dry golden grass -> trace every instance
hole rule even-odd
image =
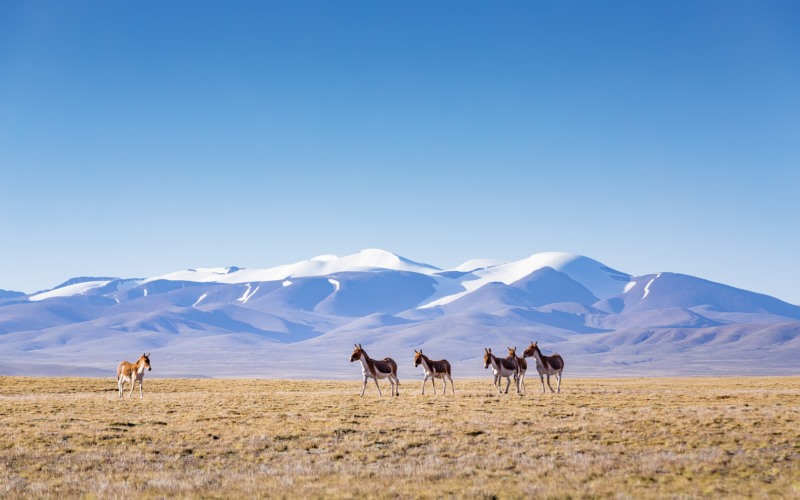
[[[419,395],[420,381],[404,381],[400,398],[378,397],[373,383],[359,399],[360,382],[249,380],[188,380],[146,379],[144,398],[118,400],[114,380],[0,377],[0,496],[179,497],[326,496],[485,497],[800,497],[800,378],[565,379],[560,395],[538,393],[538,380],[529,379],[528,396],[495,395],[490,379],[456,380],[456,396]]]

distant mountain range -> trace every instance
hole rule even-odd
[[[0,374],[113,376],[119,360],[134,361],[143,351],[151,352],[152,375],[200,377],[359,378],[361,367],[348,363],[353,344],[359,343],[375,358],[392,357],[398,362],[400,381],[420,380],[421,370],[413,368],[413,349],[421,349],[433,359],[448,358],[455,376],[488,376],[481,363],[484,346],[503,353],[508,345],[521,350],[535,339],[546,353],[558,352],[565,358],[565,387],[570,376],[763,375],[800,373],[800,308],[772,297],[681,274],[665,272],[634,277],[584,256],[555,252],[539,253],[511,263],[475,259],[447,271],[381,250],[369,249],[345,257],[325,256],[267,269],[213,268],[185,270],[150,278],[78,277],[51,289],[31,294],[0,290]],[[537,378],[533,366],[528,376]]]

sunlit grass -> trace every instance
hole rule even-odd
[[[402,383],[400,398],[378,397],[373,385],[360,399],[361,382],[250,380],[191,380],[145,379],[145,398],[118,399],[114,380],[0,377],[0,496],[101,496],[144,495],[150,497],[191,496],[376,496],[463,497],[599,496],[603,497],[746,496],[800,497],[800,378],[594,379],[565,379],[559,395],[537,393],[538,380],[529,380],[527,396],[496,395],[491,379],[455,380],[456,395],[419,395],[420,381]]]

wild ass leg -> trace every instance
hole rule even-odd
[[[557,393],[560,393],[560,387],[561,379],[562,377],[561,372],[558,372],[557,375]]]
[[[119,377],[118,380],[119,398],[123,398],[124,384],[124,379],[121,377]]]
[[[525,373],[521,373],[520,375],[519,384],[521,388],[523,393],[527,392],[526,391],[524,384],[524,381]]]
[[[553,394],[555,391],[552,387],[550,381],[550,373],[548,373],[547,376],[547,382],[548,386]]]
[[[395,384],[394,390],[395,390],[394,396],[399,396],[399,379],[396,374],[393,376]],[[433,380],[432,379],[432,384],[434,384]]]
[[[379,396],[382,397],[382,393],[379,385],[377,377],[375,378],[374,379],[375,383],[379,393]]]
[[[368,378],[367,378],[366,374],[363,379],[363,385],[362,390],[360,396],[363,397],[366,387]]]
[[[132,394],[135,388],[135,378],[131,377],[131,389],[129,394],[129,398],[132,397]]]
[[[451,391],[454,396],[454,389],[452,377],[449,375],[447,376],[450,382],[451,386]],[[445,382],[445,386],[446,388],[446,384]]]
[[[542,373],[540,373],[540,379],[542,388],[541,392],[544,393],[546,392],[544,382],[544,374]]]
[[[428,375],[425,375],[425,377],[423,381],[422,388],[422,394],[424,395],[425,386],[428,379]]]
[[[141,399],[143,399],[143,378],[139,380],[140,398]]]
[[[510,385],[511,381],[511,377],[506,377],[507,381],[507,385],[505,390],[505,394],[508,394],[508,392]]]

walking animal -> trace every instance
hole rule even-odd
[[[129,382],[132,386],[128,397],[131,397],[135,386],[135,382],[139,381],[140,398],[143,398],[142,388],[145,369],[152,370],[149,358],[149,353],[143,355],[133,364],[123,360],[118,366],[117,377],[119,393],[119,397],[123,398],[123,387],[125,382]]]
[[[560,393],[560,386],[564,364],[563,358],[558,354],[554,354],[550,356],[543,355],[536,342],[532,342],[524,351],[523,356],[527,358],[533,356],[536,362],[537,370],[539,374],[542,386],[542,393],[546,392],[544,384],[544,375],[547,374],[547,384],[551,391]],[[557,391],[554,391],[550,383],[550,375],[555,375],[557,379]]]
[[[518,375],[519,369],[516,359],[499,358],[493,355],[490,348],[485,348],[484,363],[486,370],[491,365],[494,375],[494,384],[497,388],[499,393],[503,393],[500,387],[501,378],[505,377],[507,381],[505,392],[507,395],[510,384],[512,375],[513,377],[519,394],[519,379]]]
[[[524,380],[528,365],[524,357],[520,357],[516,355],[516,348],[507,347],[508,351],[507,359],[515,359],[518,365],[518,376],[519,378],[518,383],[519,387],[523,393],[527,393],[524,384]]]
[[[350,363],[360,359],[362,365],[363,381],[363,387],[360,395],[363,397],[369,377],[374,380],[380,396],[382,395],[378,381],[380,379],[388,378],[391,386],[393,396],[399,396],[399,380],[397,376],[397,363],[389,357],[385,358],[381,361],[371,359],[363,349],[360,344],[355,344],[355,348],[350,358]]]
[[[431,378],[434,394],[436,394],[435,380],[438,378],[443,380],[443,393],[446,393],[446,379],[450,380],[452,392],[454,395],[454,388],[451,373],[451,364],[446,360],[442,360],[434,361],[430,359],[420,351],[415,351],[414,367],[422,365],[425,375],[422,387],[422,394],[424,394],[425,386],[428,378]]]

